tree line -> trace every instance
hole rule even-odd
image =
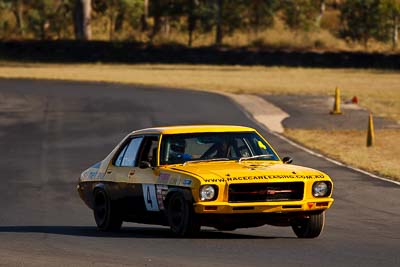
[[[187,35],[187,45],[192,46],[196,33],[208,34],[213,36],[215,45],[222,45],[225,37],[239,30],[252,33],[256,35],[273,26],[277,18],[281,19],[287,28],[293,31],[312,31],[319,28],[328,8],[339,11],[340,26],[335,35],[346,40],[363,43],[366,47],[371,39],[392,44],[393,48],[397,48],[400,19],[400,0],[0,0],[0,35],[3,39],[12,38],[24,39],[28,38],[41,39],[69,39],[73,38],[84,41],[92,39],[93,14],[107,18],[108,35],[110,40],[114,40],[116,35],[128,27],[147,35],[150,42],[161,32],[167,32],[173,29],[181,32]]]

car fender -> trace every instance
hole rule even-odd
[[[164,204],[165,202],[165,207],[167,208],[169,200],[170,197],[175,193],[179,192],[183,194],[184,198],[188,201],[193,202],[193,198],[191,190],[188,188],[174,187],[170,187],[168,191],[168,193],[165,199]]]

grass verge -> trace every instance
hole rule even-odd
[[[123,65],[101,64],[26,64],[7,62],[0,62],[0,78],[22,78],[114,82],[132,84],[151,85],[174,88],[183,88],[212,91],[222,91],[234,93],[254,93],[310,95],[333,95],[335,86],[339,86],[342,90],[343,99],[350,99],[356,95],[360,101],[360,105],[367,108],[378,115],[400,121],[400,72],[392,71],[349,69],[332,69],[272,67],[211,66],[185,65]],[[349,164],[399,180],[400,166],[399,158],[392,156],[400,154],[398,143],[400,136],[400,130],[385,130],[377,131],[376,135],[377,145],[372,148],[365,148],[366,133],[359,131],[329,131],[288,129],[285,134],[311,148],[316,149],[329,156]]]
[[[400,153],[400,147],[398,146],[399,130],[378,130],[375,132],[376,138],[376,144],[372,147],[366,147],[366,131],[338,131],[309,130],[301,129],[285,129],[285,135],[303,144],[312,149],[321,151],[326,155],[348,164],[383,176],[390,177],[394,180],[400,181],[400,158],[396,156]]]

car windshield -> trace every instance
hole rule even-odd
[[[160,162],[161,165],[170,164],[181,164],[187,162],[196,162],[226,160],[238,160],[242,159],[261,160],[270,160],[277,161],[279,158],[269,145],[255,132],[224,132],[220,133],[197,133],[183,134],[163,135],[161,147]]]

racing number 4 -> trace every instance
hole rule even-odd
[[[159,211],[155,186],[154,184],[142,184],[143,197],[146,210],[151,211]]]

